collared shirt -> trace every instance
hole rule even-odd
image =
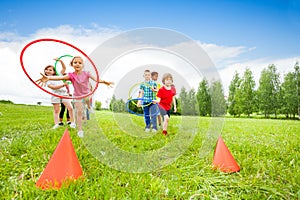
[[[156,82],[155,82],[151,80],[150,81],[144,82],[140,85],[140,90],[143,90],[144,92],[144,97],[143,95],[144,100],[143,103],[149,103],[156,99],[156,92],[154,92],[153,93],[152,88],[156,88],[157,86]]]

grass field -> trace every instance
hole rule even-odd
[[[222,137],[241,168],[241,172],[230,174],[223,173],[212,169],[213,145],[205,157],[199,154],[204,139],[211,123],[211,118],[200,118],[198,130],[191,127],[191,132],[196,131],[196,136],[187,150],[176,160],[170,164],[151,172],[133,173],[116,170],[99,161],[87,148],[83,140],[77,137],[75,130],[69,129],[73,144],[84,173],[84,178],[58,190],[51,190],[43,191],[34,185],[48,162],[60,139],[66,127],[53,130],[51,128],[53,124],[52,107],[0,104],[0,164],[0,199],[300,199],[300,121],[280,120],[226,118],[222,131]],[[182,123],[181,118],[172,115],[170,125],[170,134],[167,138],[160,134],[146,136],[142,139],[138,138],[145,133],[141,131],[139,136],[126,135],[120,127],[127,124],[128,117],[124,114],[115,114],[105,111],[96,111],[95,114],[105,134],[110,141],[124,150],[138,153],[159,149],[172,142],[177,136],[171,133],[180,130],[178,124]],[[143,118],[131,117],[134,122],[139,125],[131,128],[143,130]],[[188,120],[198,119],[192,117]]]

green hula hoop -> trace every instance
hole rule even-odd
[[[66,54],[66,55],[61,56],[55,61],[54,68],[57,76],[58,75],[59,75],[56,69],[56,66],[59,60],[61,60],[61,58],[66,57],[71,57],[71,58],[74,56],[70,55]],[[73,84],[69,81],[67,81],[68,84]],[[63,80],[63,82],[66,82],[66,80]]]

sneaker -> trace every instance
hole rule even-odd
[[[157,129],[152,129],[152,132],[155,133],[157,132]]]
[[[69,126],[72,128],[76,128],[76,124],[74,122],[72,123],[70,122]]]
[[[58,124],[59,126],[63,126],[65,124],[63,122],[59,122]]]
[[[85,137],[84,136],[84,132],[82,131],[78,131],[77,135],[81,138]]]
[[[55,124],[52,128],[53,129],[57,129],[59,126],[59,124]]]
[[[71,121],[67,121],[67,124],[70,125],[71,125]]]
[[[167,131],[165,130],[163,130],[162,133],[163,135],[167,135]]]
[[[147,128],[146,127],[145,132],[150,132],[150,130],[151,129]]]

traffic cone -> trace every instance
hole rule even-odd
[[[241,171],[239,166],[232,155],[221,137],[222,136],[220,136],[217,143],[216,148],[214,153],[213,164],[215,168],[218,168],[223,172],[229,173]]]
[[[68,129],[66,129],[52,156],[49,161],[47,165],[36,184],[36,186],[42,189],[59,189],[63,182],[77,179],[83,174],[82,169],[79,162],[77,157],[69,134]]]

